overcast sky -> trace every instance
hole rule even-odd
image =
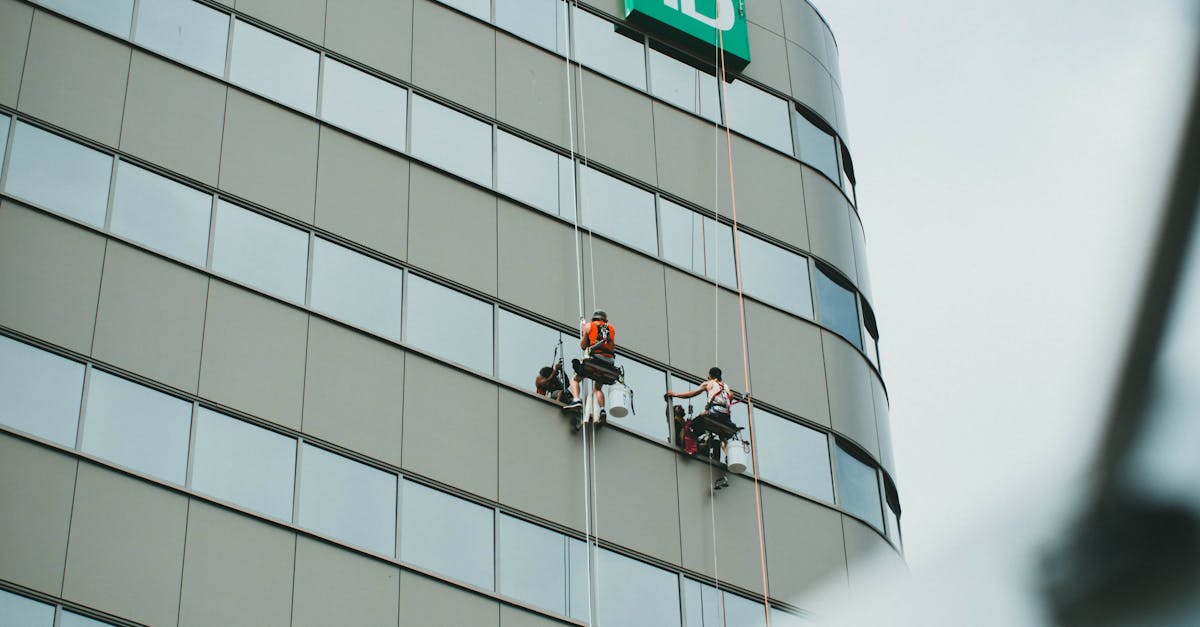
[[[1115,371],[1168,174],[1187,85],[1191,79],[1197,3],[1181,0],[814,0],[837,36],[849,128],[848,144],[855,161],[884,365],[892,406],[892,427],[908,563],[917,572],[945,546],[978,528],[1013,503],[1034,502],[1083,474]]]

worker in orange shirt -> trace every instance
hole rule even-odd
[[[615,327],[608,321],[606,311],[597,308],[593,313],[590,322],[581,321],[580,348],[585,351],[586,356],[582,363],[574,361],[575,373],[570,382],[571,400],[564,409],[569,410],[581,408],[580,389],[581,380],[586,376],[595,380],[595,397],[599,412],[599,421],[602,425],[606,421],[605,402],[602,386],[605,382],[585,373],[596,371],[605,372],[615,372]],[[577,419],[574,425],[577,430],[581,424]]]

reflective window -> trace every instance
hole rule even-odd
[[[107,459],[125,467],[181,485],[185,482],[192,407],[191,403],[100,371],[93,369],[89,381],[81,447],[82,451]]]
[[[862,327],[863,349],[868,358],[876,368],[880,367],[879,359],[878,336],[879,335],[876,321],[873,313],[864,299],[862,302],[863,322]]]
[[[685,624],[689,627],[706,627],[743,626],[747,627],[765,624],[765,613],[762,604],[728,592],[719,590],[713,586],[686,578],[683,582],[684,594]]]
[[[312,265],[311,306],[316,310],[394,340],[401,339],[401,304],[403,289],[403,273],[401,269],[318,238],[314,241]]]
[[[683,109],[700,115],[712,121],[720,121],[720,100],[715,76],[699,70],[658,51],[651,47],[649,54],[651,91],[652,95]]]
[[[816,126],[793,107],[792,110],[793,126],[797,151],[800,159],[825,175],[836,183],[840,181],[839,173],[840,167],[838,162],[836,141],[833,136]]]
[[[495,0],[495,25],[537,45],[561,54],[565,50],[566,32],[566,12],[564,3],[559,0]]]
[[[104,224],[112,166],[111,156],[18,121],[14,128],[5,189],[5,193],[100,228]]]
[[[401,501],[401,560],[425,568],[485,589],[494,589],[494,547],[493,510],[409,481],[403,481]]]
[[[734,80],[726,85],[725,91],[727,95],[726,114],[729,127],[739,132],[787,154],[793,154],[792,133],[789,117],[789,106],[788,102],[741,81]]]
[[[297,524],[378,553],[393,556],[395,549],[397,476],[309,445],[303,445],[301,455]]]
[[[572,187],[571,159],[498,129],[496,151],[497,191],[553,215],[558,215],[574,222],[574,193]]]
[[[830,271],[825,270],[818,263],[816,278],[820,315],[819,320],[826,327],[845,338],[857,347],[862,347],[861,327],[857,309],[855,292],[834,281]]]
[[[5,425],[68,447],[74,447],[83,385],[84,365],[0,335],[0,423]]]
[[[489,21],[491,16],[490,0],[437,0],[441,3],[458,9],[468,14],[476,17],[484,21]]]
[[[610,422],[662,441],[670,442],[670,430],[663,398],[667,381],[665,372],[629,359],[618,359],[618,364],[625,369],[625,383],[634,393],[633,403],[636,413],[632,412],[623,418],[608,417]]]
[[[77,614],[71,612],[64,609],[61,614],[59,622],[59,627],[112,627],[109,623],[104,622]]]
[[[493,372],[493,309],[492,305],[409,273],[406,312],[406,341],[411,345],[481,372],[489,373]]]
[[[55,606],[44,603],[0,589],[0,626],[7,627],[52,627],[54,622]]]
[[[661,197],[659,205],[662,239],[662,256],[664,260],[712,279],[716,277],[723,285],[736,286],[736,278],[733,251],[732,228]]]
[[[572,538],[568,538],[568,615],[580,621],[590,622],[590,606],[589,573],[588,546],[582,541]]]
[[[322,119],[359,135],[400,151],[406,151],[406,135],[408,91],[398,86],[327,57],[324,61],[321,102],[321,114]]]
[[[118,161],[110,229],[115,233],[192,264],[203,266],[206,259],[212,201],[211,195],[179,183],[123,161]]]
[[[38,4],[51,9],[122,38],[129,38],[134,0],[36,0]]]
[[[813,309],[807,258],[790,252],[749,235],[738,234],[742,269],[743,289],[748,295],[812,320]]]
[[[851,202],[856,204],[856,199],[854,189],[854,172],[852,163],[844,144],[842,143],[840,153],[841,159],[839,160],[842,184],[842,189]]]
[[[839,441],[836,453],[839,492],[842,509],[865,520],[882,530],[883,525],[878,477],[875,468],[860,460],[845,449]]]
[[[498,335],[497,348],[497,378],[528,390],[535,390],[535,377],[541,368],[551,366],[554,357],[563,358],[563,350],[568,355],[578,354],[577,341],[571,336],[561,333],[557,330],[501,309],[498,313],[497,328]],[[570,377],[570,358],[566,358],[565,370]]]
[[[761,409],[754,411],[759,472],[761,477],[783,487],[832,503],[834,499],[830,461],[827,435]]]
[[[615,24],[578,8],[573,11],[575,58],[582,63],[612,78],[644,91],[646,87],[645,54],[643,41],[631,39],[617,32]]]
[[[292,515],[296,443],[294,439],[201,407],[197,412],[193,453],[191,487],[197,491],[217,497],[282,520],[291,520]]]
[[[11,119],[8,116],[0,115],[0,171],[3,171],[5,149],[7,145],[7,143]]]
[[[229,23],[229,15],[191,0],[144,0],[138,5],[135,42],[207,73],[220,76],[224,75]]]
[[[411,154],[445,170],[488,187],[492,186],[492,126],[481,121],[417,95],[412,98],[412,125]]]
[[[311,114],[315,113],[319,57],[318,53],[239,20],[234,20],[229,79],[233,83],[303,112]]]
[[[655,195],[618,179],[587,167],[580,167],[580,198],[582,223],[592,230],[655,255],[658,249],[657,243],[655,209]]]
[[[894,509],[889,506],[884,508],[884,513],[886,517],[886,535],[890,542],[897,547],[901,547],[901,535],[899,518]]]
[[[567,614],[567,559],[565,538],[560,534],[500,513],[498,519],[497,576],[498,592],[529,604],[561,614]]]
[[[250,286],[298,303],[304,302],[309,234],[218,199],[212,257],[212,269]]]
[[[596,575],[598,588],[597,611],[605,624],[639,627],[677,626],[681,624],[678,576],[674,573],[666,571],[601,548],[597,553]]]

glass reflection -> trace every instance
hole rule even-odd
[[[59,627],[112,627],[109,623],[104,622],[77,614],[71,612],[64,609],[60,616]]]
[[[857,307],[855,293],[834,281],[828,272],[818,265],[816,274],[817,282],[818,300],[820,304],[820,322],[826,327],[845,338],[857,347],[862,348],[861,327]]]
[[[397,476],[310,445],[302,445],[297,515],[297,524],[321,532],[374,552],[390,556],[395,554]]]
[[[794,134],[799,158],[803,161],[822,173],[837,184],[840,180],[836,141],[833,136],[820,129],[793,107],[792,112]]]
[[[401,339],[401,320],[403,284],[403,272],[398,268],[316,237],[313,248],[310,303],[313,309],[394,340]]]
[[[666,390],[665,386],[667,381],[665,372],[630,359],[618,359],[618,365],[625,369],[625,382],[634,393],[633,405],[636,413],[632,412],[624,418],[609,418],[610,422],[659,440],[669,442],[671,437],[666,403],[662,398]]]
[[[294,439],[279,434],[201,407],[196,414],[195,439],[193,450],[191,486],[196,491],[229,501],[275,518],[290,521],[292,516],[296,443]]]
[[[52,627],[54,622],[55,606],[44,603],[0,589],[0,625],[16,627]]]
[[[652,95],[683,109],[700,115],[712,121],[719,121],[720,102],[715,76],[698,70],[651,47],[649,51],[650,85]]]
[[[192,407],[191,403],[94,369],[89,380],[81,450],[143,473],[180,485],[185,481]]]
[[[494,589],[494,510],[409,481],[403,481],[401,503],[401,560],[488,590]]]
[[[752,236],[739,233],[738,238],[742,267],[743,288],[746,293],[758,299],[809,319],[813,319],[813,308],[807,258],[775,246]]]
[[[793,155],[792,132],[789,117],[789,107],[788,102],[741,81],[734,80],[724,87],[727,99],[726,116],[730,128],[789,155]]]
[[[318,77],[318,53],[242,21],[234,19],[229,76],[229,81],[287,106],[309,114],[315,114]]]
[[[788,489],[832,503],[834,500],[831,469],[827,435],[761,409],[754,411],[759,472],[763,478]]]
[[[559,168],[560,155],[535,144],[503,131],[497,131],[496,158],[496,169],[497,173],[496,190],[552,215],[560,215]]]
[[[411,154],[445,170],[488,187],[492,186],[492,126],[481,121],[415,94],[412,100],[412,125]]]
[[[111,156],[24,123],[18,122],[13,131],[12,145],[4,191],[13,196],[96,227],[104,226],[112,164]]]
[[[490,0],[437,0],[441,3],[458,9],[468,14],[478,18],[486,22],[490,20],[491,13]]]
[[[843,510],[867,521],[882,531],[883,525],[878,477],[876,470],[847,451],[839,441],[836,453],[839,493]]]
[[[176,258],[203,267],[207,254],[210,217],[212,209],[212,196],[123,161],[118,161],[110,229],[115,233],[126,237]]]
[[[75,444],[85,368],[82,364],[0,335],[0,423],[13,428],[73,449]]]
[[[538,607],[562,614],[567,614],[567,559],[565,538],[560,534],[503,514],[498,514],[498,544],[497,548],[498,592]]]
[[[134,0],[35,0],[38,4],[51,9],[122,38],[128,38],[130,32]]]
[[[407,302],[405,314],[405,339],[410,345],[484,373],[493,373],[493,306],[410,273],[407,288]]]
[[[0,171],[2,171],[5,160],[4,155],[6,151],[10,125],[11,120],[8,116],[0,115]]]
[[[508,311],[499,310],[497,322],[498,337],[497,348],[497,378],[525,389],[534,390],[534,377],[541,368],[551,366],[553,357],[563,357],[562,352],[557,350],[560,341],[568,355],[577,353],[577,341],[571,336]],[[567,372],[570,376],[569,358],[567,359]]]
[[[574,58],[583,64],[621,82],[643,91],[646,89],[646,77],[644,43],[629,38],[617,32],[615,24],[585,11],[575,8],[572,13],[574,25]]]
[[[732,593],[720,590],[710,585],[685,578],[683,582],[684,594],[685,624],[689,627],[722,627],[726,625],[744,627],[764,625],[766,616],[762,604],[756,602]]]
[[[495,25],[537,45],[560,54],[565,50],[566,34],[566,13],[564,3],[559,0],[495,0]]]
[[[354,133],[400,151],[406,151],[407,90],[327,57],[324,61],[321,102],[321,118]]]
[[[152,2],[140,1],[137,11],[137,30],[134,41],[150,49],[212,75],[224,76],[229,23],[229,15],[191,0],[157,0]]]
[[[604,623],[633,627],[679,626],[681,622],[678,575],[601,548],[597,553],[597,611]]]
[[[590,168],[580,167],[580,191],[582,223],[592,230],[654,255],[658,253],[655,212],[655,196],[649,192],[633,186],[618,179]]]
[[[304,303],[308,247],[308,234],[222,200],[218,199],[212,256],[212,269],[250,286],[297,303]]]
[[[662,239],[662,257],[667,261],[711,279],[715,276],[720,283],[729,286],[736,286],[732,228],[668,200],[660,197],[659,205]]]
[[[568,548],[568,615],[580,621],[590,622],[590,609],[591,593],[589,587],[589,568],[588,545],[582,541],[572,538],[567,538]]]

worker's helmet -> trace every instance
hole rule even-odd
[[[601,320],[607,322],[607,315],[604,309],[596,309],[592,315],[592,320]]]

